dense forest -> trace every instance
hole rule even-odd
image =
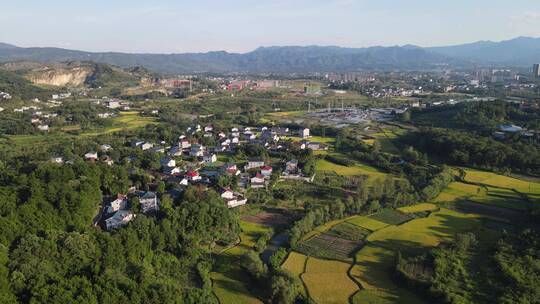
[[[237,216],[226,208],[219,196],[213,191],[203,192],[188,188],[182,201],[174,202],[169,198],[163,196],[161,212],[153,218],[140,214],[130,226],[110,234],[90,226],[104,195],[126,191],[130,183],[128,174],[124,168],[78,162],[72,165],[57,166],[53,164],[33,163],[10,167],[0,162],[0,262],[0,303],[31,303],[35,302],[58,303],[213,303],[215,299],[209,290],[208,275],[210,259],[205,249],[219,243],[226,244],[236,240],[239,229]]]
[[[455,131],[448,129],[425,128],[408,134],[403,140],[407,143],[428,154],[447,161],[452,164],[475,167],[503,172],[508,172],[512,171],[517,172],[536,175],[540,175],[540,151],[537,145],[519,141],[509,143],[498,141],[489,137],[478,136],[467,132]]]
[[[507,233],[494,245],[487,246],[481,240],[482,236],[477,236],[471,233],[457,235],[453,242],[432,249],[429,253],[419,256],[405,258],[400,254],[396,262],[396,280],[403,285],[421,292],[428,300],[446,303],[537,303],[540,296],[540,277],[537,263],[540,256],[540,245],[537,232],[528,229],[517,235]],[[489,289],[489,293],[480,292]]]
[[[503,101],[475,101],[473,102],[464,102],[453,105],[448,105],[432,107],[424,109],[412,111],[410,119],[413,123],[423,126],[440,127],[465,130],[489,135],[498,125],[506,123],[513,123],[529,129],[540,129],[540,114],[538,107],[522,108],[519,104]]]

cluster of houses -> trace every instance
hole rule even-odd
[[[271,180],[274,168],[264,160],[259,158],[249,158],[244,166],[240,167],[234,162],[217,163],[217,155],[221,152],[232,151],[242,144],[256,143],[268,149],[286,149],[291,146],[279,141],[286,136],[296,135],[304,140],[291,143],[299,149],[322,149],[326,148],[323,144],[309,142],[309,129],[305,128],[292,132],[287,128],[232,128],[227,136],[224,132],[215,132],[212,126],[201,127],[199,125],[187,128],[186,133],[180,136],[177,143],[171,147],[164,147],[164,141],[157,145],[147,141],[132,141],[131,147],[162,154],[160,161],[160,171],[151,174],[173,186],[168,192],[180,193],[190,185],[199,185],[215,188],[230,209],[246,204],[247,200],[242,193],[249,189],[257,189],[266,188]],[[107,216],[104,222],[105,228],[109,230],[123,226],[135,218],[136,214],[129,209],[129,197],[135,197],[139,198],[142,213],[151,213],[159,209],[159,201],[155,193],[134,191],[126,195],[120,195],[106,206],[103,214]],[[281,175],[277,178],[303,180],[309,182],[313,181],[313,176],[305,176],[299,167],[298,160],[292,159],[285,163]],[[91,151],[84,155],[84,159],[91,162],[102,162],[112,166],[114,162],[107,152],[114,148],[105,144],[98,147],[101,152]],[[187,138],[199,132],[204,137],[213,136],[217,144],[213,147],[206,147]],[[229,177],[234,183],[235,190],[218,186],[218,181],[222,176]],[[63,159],[59,157],[50,160],[59,163],[63,163]]]
[[[498,131],[493,132],[493,138],[502,140],[514,134],[519,134],[519,136],[524,137],[534,137],[536,133],[537,134],[540,135],[540,132],[538,132],[534,130],[528,130],[522,127],[512,124],[503,124],[498,126]]]
[[[107,230],[111,230],[119,228],[126,225],[136,217],[136,213],[130,209],[132,203],[135,198],[138,198],[140,207],[140,211],[144,214],[151,214],[157,212],[159,209],[159,198],[155,192],[147,191],[138,191],[132,188],[127,195],[118,194],[117,197],[103,208],[102,215],[104,219],[103,224]]]
[[[12,95],[11,95],[8,93],[1,91],[0,92],[0,99],[3,99],[8,100],[12,99]]]

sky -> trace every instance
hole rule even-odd
[[[225,50],[231,52],[247,52],[261,46],[306,45],[333,45],[347,47],[387,46],[410,44],[422,46],[437,46],[458,44],[484,40],[500,41],[520,36],[540,37],[540,0],[269,0],[265,1],[247,0],[94,0],[90,1],[72,0],[0,0],[0,41],[24,47],[39,46],[48,46],[99,52],[108,51],[139,53],[175,53]]]

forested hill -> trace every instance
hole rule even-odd
[[[114,53],[94,53],[56,48],[21,48],[8,46],[0,48],[0,61],[27,60],[46,62],[51,61],[64,61],[69,60],[102,62],[123,67],[142,66],[151,70],[166,73],[213,72],[295,72],[342,71],[364,69],[415,69],[430,68],[442,65],[458,63],[458,61],[445,56],[430,52],[418,47],[406,46],[400,47],[345,48],[312,46],[306,47],[278,47],[260,48],[252,52],[241,54],[221,52],[174,54],[136,54]]]
[[[513,65],[528,67],[537,62],[540,57],[540,38],[519,38],[498,42],[485,41],[453,46],[424,48],[410,45],[386,47],[349,48],[329,46],[288,46],[259,48],[251,52],[240,54],[221,51],[204,53],[162,54],[138,54],[111,52],[89,52],[56,48],[23,48],[0,42],[0,62],[23,60],[46,62],[56,62],[72,60],[79,61],[91,61],[111,64],[123,67],[141,66],[156,72],[176,74],[198,72],[254,72],[299,73],[333,71],[350,71],[376,69],[397,69],[408,70],[429,69],[444,66],[461,66],[465,64]]]

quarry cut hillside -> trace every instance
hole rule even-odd
[[[75,67],[67,69],[59,68],[61,69],[56,68],[50,69],[38,70],[30,72],[30,74],[26,75],[26,78],[36,84],[44,85],[61,86],[80,86],[85,84],[87,80],[94,72],[92,68],[88,66],[82,66],[80,67]]]

